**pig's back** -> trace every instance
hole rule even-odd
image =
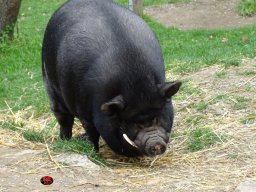
[[[92,94],[95,90],[99,92],[102,90],[108,99],[118,92],[124,85],[136,86],[137,82],[146,82],[137,90],[142,91],[144,84],[147,89],[151,89],[147,84],[160,84],[164,82],[164,68],[161,50],[158,42],[154,34],[145,22],[133,13],[109,0],[70,0],[61,7],[52,17],[47,27],[43,44],[43,61],[45,69],[43,73],[47,78],[51,85],[63,95],[65,101],[75,108],[75,101],[83,97],[87,98],[89,93]],[[125,88],[122,92],[126,92]],[[119,90],[113,92],[112,90]]]
[[[49,63],[60,65],[70,65],[64,68],[68,68],[72,66],[71,64],[75,62],[79,59],[79,63],[84,63],[84,68],[89,68],[92,63],[101,57],[105,59],[109,56],[116,57],[121,62],[113,63],[111,64],[122,65],[122,60],[127,60],[127,57],[137,57],[139,56],[132,52],[136,52],[144,57],[148,64],[153,67],[159,63],[158,68],[161,68],[161,73],[164,73],[162,65],[163,63],[159,45],[153,33],[144,21],[128,10],[120,6],[118,6],[110,0],[71,0],[65,4],[54,14],[47,27],[44,44],[44,52],[47,52]],[[123,68],[128,64],[123,64]],[[153,52],[155,56],[151,56]]]

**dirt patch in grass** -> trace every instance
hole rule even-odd
[[[57,164],[53,161],[60,154],[47,150],[46,144],[33,143],[25,140],[19,132],[6,129],[0,129],[1,133],[0,142],[1,154],[15,154],[25,148],[40,150],[39,153],[14,157],[11,161],[1,155],[0,171],[4,173],[1,177],[0,184],[0,191],[38,191],[42,190],[47,191],[171,191],[233,191],[242,182],[256,182],[256,116],[255,112],[256,100],[255,96],[256,92],[256,59],[245,59],[236,67],[228,67],[223,64],[213,66],[194,73],[174,76],[167,72],[168,79],[183,79],[184,83],[182,90],[174,99],[176,114],[174,129],[171,142],[165,155],[153,158],[127,158],[116,155],[104,144],[100,149],[101,155],[114,167],[103,167],[99,170],[88,169],[67,165]],[[52,121],[52,117],[34,118],[29,115],[29,110],[16,113],[7,110],[0,118],[14,122],[18,125],[21,121],[24,128],[42,129]],[[206,128],[219,139],[209,145],[205,146],[200,150],[191,152],[188,145],[192,131],[199,129],[202,130]],[[43,175],[52,175],[56,181],[53,185],[45,187],[39,181]],[[79,124],[75,127],[81,128]],[[54,128],[56,124],[52,123]]]
[[[145,9],[145,13],[151,16],[158,21],[163,24],[170,27],[176,27],[182,29],[187,29],[204,28],[208,29],[219,28],[229,28],[245,26],[252,25],[256,25],[256,16],[250,17],[245,17],[239,16],[237,9],[238,4],[238,0],[192,0],[190,3],[161,5],[156,7],[148,7]]]

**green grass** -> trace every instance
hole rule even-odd
[[[246,92],[249,92],[253,90],[254,88],[255,87],[248,85],[246,85],[243,87]]]
[[[192,0],[143,0],[143,5],[146,6],[152,6],[164,4],[168,4],[181,3],[187,3],[191,1]],[[122,5],[123,6],[128,7],[128,0],[114,0],[114,2],[116,2]]]
[[[44,142],[44,138],[48,135],[45,135],[44,133],[34,130],[27,130],[23,132],[23,136],[26,140],[34,142],[39,142],[43,143]]]
[[[229,95],[225,94],[220,94],[222,95],[219,95],[212,99],[211,103],[213,103],[211,104],[217,103],[221,101],[223,101],[223,102],[231,104],[232,108],[235,110],[240,110],[245,109],[247,108],[249,99],[244,97],[244,96]],[[245,86],[245,90],[250,91],[252,90],[252,88],[247,86],[246,88]]]
[[[240,0],[238,7],[239,14],[243,16],[252,16],[256,14],[256,0]]]
[[[240,120],[242,124],[254,124],[256,121],[256,114],[249,114],[251,115],[247,115],[246,117],[241,118],[241,120]]]
[[[185,118],[185,122],[190,126],[194,126],[198,125],[204,120],[205,120],[206,117],[204,115],[200,114],[201,115],[192,115]]]
[[[144,0],[143,2],[145,6],[150,6],[154,5],[167,4],[182,3],[187,3],[191,1],[189,0]]]
[[[219,94],[221,95],[217,95],[214,99],[213,97],[213,103],[216,103],[220,101],[226,101],[230,99],[230,96],[227,94]]]
[[[92,150],[92,146],[87,142],[84,142],[84,140],[76,138],[73,138],[69,140],[63,140],[59,139],[55,142],[54,142],[52,146],[55,151],[67,151],[81,153],[89,153],[93,154],[96,153]]]
[[[209,104],[205,101],[201,101],[195,104],[196,111],[197,110],[199,112],[201,112],[207,109],[208,105]]]
[[[246,70],[238,73],[241,75],[248,76],[252,75],[256,75],[256,71],[254,70]]]
[[[55,119],[51,120],[51,121],[44,125],[44,127],[40,129],[36,126],[31,125],[31,128],[27,128],[21,131],[22,135],[26,140],[34,142],[38,142],[42,143],[46,142],[51,141],[51,142],[55,140],[55,138],[58,138],[59,130],[55,128],[56,122],[56,120]]]
[[[85,154],[93,161],[98,164],[103,165],[107,165],[107,162],[96,153],[93,148],[92,145],[87,142],[84,141],[84,140],[77,138],[72,138],[69,140],[63,140],[59,139],[55,141],[52,145],[52,149],[57,152],[68,152],[66,151],[73,152],[83,154]]]
[[[38,115],[39,115],[49,110],[48,100],[43,87],[41,72],[41,43],[45,27],[52,13],[63,1],[58,0],[52,1],[34,1],[24,0],[20,11],[19,18],[16,28],[15,39],[12,43],[5,39],[4,38],[0,44],[0,109],[6,108],[5,100],[8,103],[14,111],[22,109],[28,106],[33,106]]]
[[[40,117],[51,112],[48,99],[42,80],[41,73],[41,46],[44,30],[49,19],[52,14],[65,0],[47,0],[39,1],[23,0],[18,22],[15,29],[15,39],[11,42],[4,37],[0,42],[0,112],[5,113],[8,109],[7,103],[14,113],[27,108],[31,106],[31,114],[33,113],[35,117]],[[166,69],[170,69],[174,72],[179,73],[189,72],[198,70],[204,67],[216,64],[223,64],[227,67],[237,66],[241,64],[240,60],[244,57],[256,57],[256,27],[247,27],[238,29],[214,30],[195,30],[183,31],[178,29],[165,27],[153,20],[149,16],[143,17],[153,30],[158,38],[162,47],[166,65]],[[84,151],[82,141],[72,141],[69,147],[69,141],[56,141],[56,144],[52,144],[55,149],[59,149],[75,151],[90,152],[91,148],[88,147],[89,151]],[[23,137],[28,140],[35,142],[43,142],[44,137],[47,137],[51,132],[47,129],[42,132],[31,129],[23,132]],[[198,87],[191,85],[189,81],[185,81],[183,86],[179,95],[184,95],[201,94],[201,90]],[[0,120],[0,127],[9,129],[13,131],[20,131],[23,126],[12,121],[6,121]],[[199,123],[204,117],[199,115],[186,118],[188,124],[195,125]],[[207,108],[207,103],[198,103],[196,107],[198,111],[202,111]],[[170,2],[166,0],[164,1],[145,1],[146,5]],[[249,37],[247,42],[242,41],[244,36]],[[222,41],[225,37],[225,42]]]
[[[240,96],[236,96],[234,97],[235,101],[235,105],[234,103],[233,108],[236,110],[246,109],[248,104],[247,105],[248,99],[244,98],[246,97]]]
[[[181,86],[180,91],[185,95],[190,95],[195,94],[199,95],[201,92],[201,90],[196,86],[192,84],[190,79],[184,79],[182,82],[182,88]]]
[[[239,60],[231,60],[233,59],[230,60],[228,59],[221,62],[224,64],[225,68],[234,67],[240,66],[241,65],[241,61]]]
[[[196,128],[196,129],[191,131],[189,134],[189,140],[187,144],[187,149],[192,152],[198,151],[211,146],[212,145],[216,143],[221,142],[224,140],[224,136],[219,136],[215,133],[213,131],[211,128]]]
[[[112,0],[115,2],[125,7],[128,7],[128,0]]]
[[[222,71],[219,71],[215,73],[218,78],[223,78],[227,76],[227,72],[224,70],[220,70]]]
[[[19,127],[23,127],[23,125],[22,124],[18,124],[13,121],[7,121],[1,120],[0,123],[0,127],[14,131],[17,131],[21,128]]]

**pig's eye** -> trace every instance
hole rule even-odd
[[[157,117],[152,115],[149,115],[145,116],[140,116],[136,118],[135,123],[139,125],[139,127],[146,127],[151,125],[153,121],[153,120]]]
[[[161,114],[161,110],[163,109],[160,108],[150,108],[138,113],[132,117],[132,121],[137,124],[143,125],[143,127],[151,125],[153,120],[154,119],[160,115]]]

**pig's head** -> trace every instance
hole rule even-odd
[[[153,121],[152,123],[148,122],[149,125],[137,124],[136,123],[129,125],[125,128],[122,128],[122,132],[124,140],[143,154],[150,156],[159,155],[165,152],[167,145],[167,144],[169,140],[170,132],[163,127],[158,120],[157,116]]]
[[[114,120],[115,127],[118,127],[118,136],[126,146],[135,150],[139,151],[142,155],[153,156],[162,154],[166,151],[167,145],[169,141],[171,129],[173,121],[173,111],[171,99],[173,95],[177,93],[181,85],[181,81],[173,81],[175,82],[166,83],[163,85],[158,85],[156,89],[156,93],[147,98],[148,103],[144,100],[136,103],[136,105],[130,103],[123,95],[119,95],[115,97],[101,106],[101,110],[107,115]]]

